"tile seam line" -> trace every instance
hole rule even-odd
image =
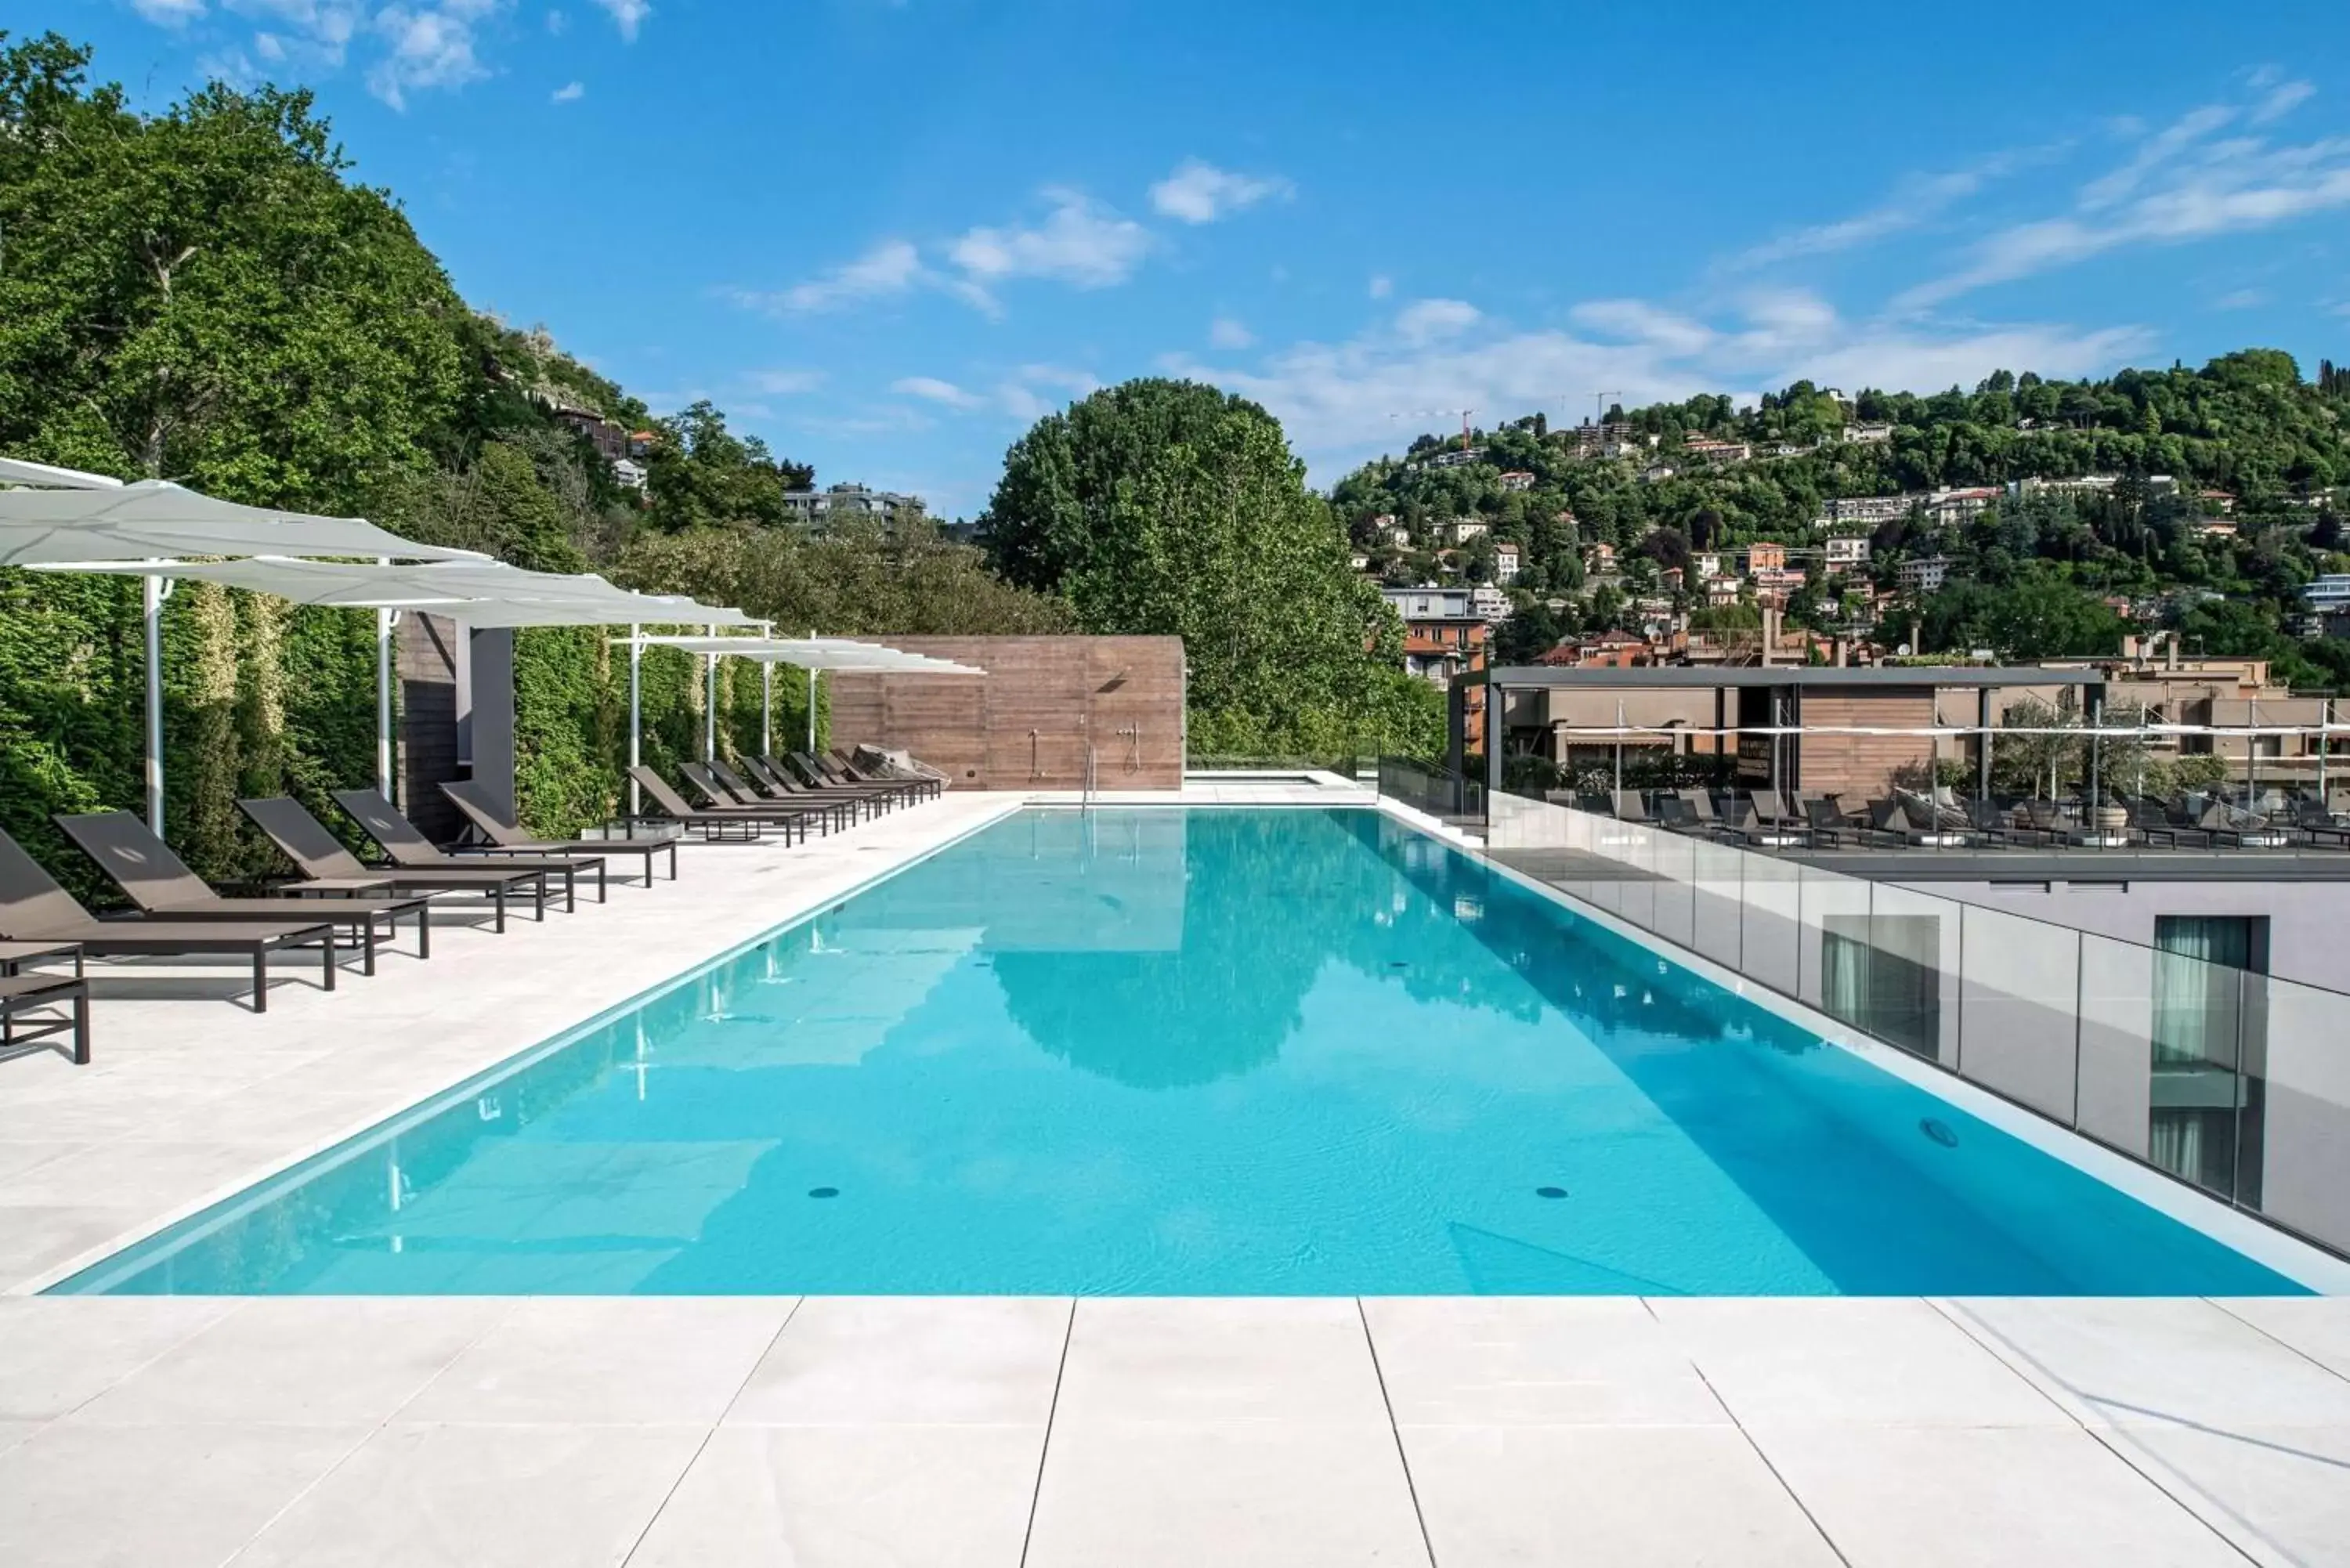
[[[1033,1542],[1034,1529],[1040,1502],[1053,1430],[1056,1421],[1058,1399],[1065,1378],[1067,1360],[1074,1335],[1075,1318],[1082,1298],[1072,1295],[1065,1323],[1064,1342],[1056,1366],[1055,1378],[1039,1451],[1035,1479],[1024,1528],[1019,1561],[1020,1568],[1025,1568]]]
[[[619,1568],[625,1568],[633,1562],[685,1480],[702,1459],[714,1435],[721,1428],[765,1360],[773,1353],[807,1297],[796,1295],[765,1345],[751,1362],[723,1410],[705,1428],[692,1453],[681,1467],[620,1559]]]
[[[1851,1560],[1774,1463],[1753,1434],[1748,1429],[1693,1357],[1687,1364],[1758,1459],[1839,1563],[1851,1568]]]
[[[1425,1517],[1418,1494],[1404,1439],[1394,1412],[1364,1300],[1357,1295],[1354,1301],[1385,1411],[1417,1523],[1430,1568],[1437,1568],[1437,1561]]]
[[[1976,1333],[1962,1307],[1939,1298],[1922,1298],[1927,1305],[2011,1371],[2088,1437],[2243,1560],[2256,1564],[2262,1561],[2228,1532],[2218,1526],[2100,1430],[2066,1408],[2049,1390],[2029,1377],[1990,1341],[1995,1340],[2053,1383],[2087,1403],[2092,1397],[1987,1324],[1981,1324],[1983,1333]],[[2235,1521],[2284,1562],[2297,1561],[2292,1553],[2270,1542],[2253,1522],[2197,1487],[2196,1493],[2214,1511]]]
[[[351,1459],[390,1427],[398,1416],[460,1359],[506,1321],[515,1309],[510,1303],[490,1315],[483,1326],[400,1403],[373,1424],[353,1444],[280,1505],[237,1546],[221,1560],[221,1568],[227,1568],[248,1552],[265,1533],[347,1465]],[[228,1322],[244,1310],[243,1306],[221,1317],[213,1326]]]
[[[2246,1318],[2228,1306],[2226,1298],[2199,1298],[2253,1332],[2309,1364],[2329,1376],[2350,1383],[2350,1375],[2343,1372],[2269,1330],[2255,1321]]]

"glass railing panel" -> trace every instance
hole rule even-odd
[[[1651,842],[1651,867],[1656,879],[1654,892],[1655,930],[1659,936],[1684,947],[1695,947],[1695,921],[1696,841],[1679,832],[1659,828]]]
[[[1957,1066],[1961,1075],[2071,1126],[2074,1116],[2075,1054],[2079,1026],[2080,932],[1969,905],[1962,915],[1960,1021]]]
[[[2143,1159],[2147,1157],[2149,1138],[2151,1049],[2156,954],[2150,948],[2086,934],[2080,942],[2079,1010],[2080,1013],[2076,1125],[2082,1132]]]
[[[2240,1132],[2239,1200],[2332,1247],[2350,1251],[2350,1022],[2343,995],[2274,977],[2245,976],[2242,1118]]]
[[[1962,906],[1953,900],[1904,888],[1873,884],[1867,936],[1872,965],[1870,1033],[1944,1066],[1955,1066],[1959,1052]]]
[[[1773,857],[1749,853],[1745,863],[1742,896],[1740,972],[1790,996],[1798,994],[1802,892],[1799,866]]]
[[[1623,824],[1624,831],[1617,842],[1623,876],[1617,909],[1623,918],[1645,930],[1656,929],[1656,842],[1662,831],[1638,824]]]
[[[1692,950],[1733,971],[1741,968],[1741,916],[1745,853],[1729,845],[1692,839],[1693,878],[1693,923]]]
[[[1801,887],[1797,959],[1798,999],[1857,1027],[1867,1028],[1868,993],[1873,982],[1869,957],[1870,884],[1815,867],[1797,867]]]

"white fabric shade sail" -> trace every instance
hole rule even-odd
[[[84,563],[69,569],[104,574],[141,575],[160,570],[170,577],[201,580],[281,597],[300,604],[359,608],[421,609],[474,626],[660,624],[749,626],[762,624],[739,610],[702,605],[688,597],[648,595],[622,589],[596,576],[538,573],[488,560],[415,566],[391,566],[252,556],[226,561],[170,564]]]
[[[863,640],[839,638],[787,639],[694,636],[647,636],[633,639],[647,645],[712,656],[749,658],[765,663],[788,664],[809,670],[951,676],[985,676],[985,670]],[[614,639],[616,645],[631,639]]]
[[[163,480],[120,484],[89,483],[102,477],[51,470],[57,477],[36,479],[30,472],[42,466],[12,462],[0,478],[24,487],[0,490],[0,565],[19,566],[258,555],[446,561],[487,559],[481,553],[409,541],[362,519],[317,516],[217,500]]]

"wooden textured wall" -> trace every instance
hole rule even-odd
[[[985,669],[986,678],[837,674],[830,677],[831,736],[837,746],[865,743],[904,750],[947,773],[953,787],[970,789],[1075,789],[1084,784],[1088,742],[1096,753],[1097,786],[1104,791],[1178,788],[1181,784],[1184,685],[1182,644],[1176,637],[917,637],[888,639],[888,645]]]
[[[1861,690],[1805,687],[1800,698],[1800,722],[1808,732],[1800,738],[1799,788],[1810,791],[1842,794],[1856,802],[1887,796],[1897,770],[1925,763],[1931,755],[1932,741],[1922,735],[1841,735],[1809,732],[1814,725],[1927,729],[1934,724],[1934,689],[1923,686]]]

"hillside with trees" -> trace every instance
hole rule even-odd
[[[1930,396],[1796,384],[1742,410],[1722,395],[1607,412],[1602,428],[1553,430],[1539,413],[1471,436],[1466,462],[1460,437],[1421,436],[1403,456],[1367,463],[1336,484],[1332,501],[1374,571],[1391,582],[1493,580],[1496,546],[1515,543],[1522,556],[1502,657],[1531,657],[1565,635],[1632,624],[1664,573],[1701,553],[1777,540],[1811,578],[1785,605],[1789,625],[1865,632],[1869,613],[1920,627],[1926,654],[1990,649],[2011,659],[2116,651],[2126,628],[2171,627],[2207,653],[2265,656],[2297,687],[2350,687],[2350,642],[2307,635],[2301,589],[2316,574],[2346,568],[2343,484],[2350,479],[2350,375],[2323,362],[2314,380],[2284,352],[2259,348],[2222,356],[2199,369],[2127,369],[2104,380],[2066,381],[2007,371]],[[1828,592],[1820,559],[1835,499],[1899,495],[1919,503],[1868,525],[1870,562]],[[1905,560],[1948,559],[1945,586],[1886,605]],[[1995,487],[2002,493],[1968,515],[1935,515],[1923,503],[1937,491]],[[1621,581],[1586,584],[1585,556],[1595,544],[1613,547]],[[1488,523],[1486,534],[1447,554],[1444,526],[1462,516]],[[1675,608],[1707,619],[1707,604],[1686,578]],[[2014,484],[2097,476],[2098,488]],[[1408,529],[1409,545],[1393,544],[1388,527]]]

